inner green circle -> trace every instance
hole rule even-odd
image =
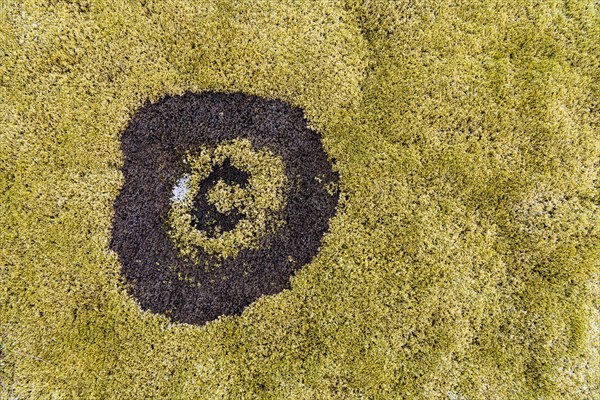
[[[241,249],[256,248],[261,238],[268,234],[273,233],[283,226],[283,221],[276,216],[286,205],[286,190],[288,181],[283,160],[266,149],[254,150],[249,139],[235,139],[212,147],[204,146],[194,152],[188,152],[184,158],[184,162],[190,171],[181,178],[171,200],[171,207],[169,213],[169,235],[183,256],[195,257],[199,248],[210,254],[224,258],[235,257]],[[218,212],[225,215],[235,211],[246,216],[238,221],[234,229],[217,233],[212,237],[206,231],[195,228],[193,214],[194,202],[198,194],[200,186],[209,176],[214,169],[226,162],[249,175],[248,184],[244,187],[219,180],[206,192],[206,201],[215,206]]]

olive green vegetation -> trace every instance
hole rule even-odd
[[[342,0],[98,1],[4,1],[0,6],[0,392],[5,398],[68,399],[148,398],[415,399],[600,399],[599,279],[600,247],[600,6],[597,1],[378,1]],[[147,101],[187,91],[237,91],[285,100],[303,108],[340,173],[341,202],[317,257],[294,276],[290,290],[260,299],[238,317],[224,317],[202,327],[170,323],[166,318],[141,311],[124,287],[116,254],[109,250],[112,206],[122,184],[119,135],[135,111]]]
[[[256,248],[261,238],[266,234],[276,232],[285,222],[273,217],[285,206],[287,181],[283,160],[265,149],[254,150],[249,139],[238,139],[222,143],[214,149],[208,148],[199,149],[198,154],[188,154],[186,160],[192,171],[185,183],[187,190],[182,198],[173,197],[169,214],[170,235],[183,256],[197,257],[196,247],[201,247],[208,253],[218,257],[234,257],[244,248]],[[196,229],[192,223],[192,212],[194,199],[198,192],[200,183],[209,176],[215,165],[221,165],[227,159],[234,166],[248,174],[248,187],[243,188],[238,185],[228,185],[221,179],[207,192],[207,201],[215,206],[220,213],[225,214],[231,213],[234,208],[244,215],[233,230],[226,232],[216,232],[215,237],[210,237],[203,231]]]

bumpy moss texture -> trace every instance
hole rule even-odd
[[[386,1],[368,0],[70,1],[3,1],[0,5],[0,394],[5,398],[92,398],[479,399],[600,399],[599,317],[600,203],[600,9],[597,1]],[[224,317],[203,327],[170,323],[166,318],[141,311],[124,288],[117,256],[109,250],[112,206],[122,184],[119,135],[136,109],[147,101],[189,90],[239,91],[283,100],[304,108],[311,125],[318,130],[340,174],[341,203],[318,256],[293,278],[291,290],[260,299],[239,317]]]
[[[224,142],[215,149],[207,148],[196,150],[196,155],[189,154],[185,159],[193,171],[189,176],[188,191],[181,200],[172,199],[169,215],[171,228],[170,235],[182,254],[196,257],[195,246],[199,246],[209,253],[219,257],[235,257],[242,248],[255,248],[259,239],[264,235],[275,231],[285,222],[269,216],[284,207],[287,178],[284,171],[285,167],[281,159],[265,149],[254,151],[251,142],[247,139]],[[249,184],[247,188],[242,188],[238,185],[228,185],[221,179],[207,192],[207,199],[220,213],[225,214],[236,208],[244,215],[232,231],[222,232],[217,231],[215,237],[209,237],[206,232],[194,228],[192,212],[193,203],[202,180],[208,177],[215,165],[221,165],[230,159],[233,166],[249,175]]]

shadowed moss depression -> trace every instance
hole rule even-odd
[[[63,399],[190,399],[595,399],[600,397],[600,282],[600,10],[596,1],[407,1],[359,0],[77,1],[6,0],[0,6],[0,398]],[[301,110],[308,129],[314,132],[336,178],[310,181],[339,200],[312,257],[277,289],[226,315],[201,317],[196,322],[151,309],[126,275],[127,267],[111,244],[119,197],[126,185],[125,131],[138,111],[163,99],[186,97],[190,93],[256,97]],[[249,137],[227,137],[225,141],[200,145],[195,153],[182,149],[177,169],[165,172],[163,231],[170,247],[197,271],[204,271],[186,253],[260,248],[260,239],[290,227],[276,214],[284,212],[295,183],[284,154]],[[167,267],[153,294],[177,299],[168,282],[189,282],[195,276]],[[264,222],[241,225],[242,220]]]

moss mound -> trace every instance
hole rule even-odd
[[[568,399],[600,399],[600,170],[600,9],[596,1],[386,1],[382,0],[54,1],[6,1],[0,7],[0,396],[8,398],[179,398]],[[145,310],[131,293],[118,255],[111,247],[115,202],[125,184],[121,140],[131,118],[143,105],[188,92],[239,93],[279,101],[301,109],[339,175],[339,203],[315,257],[292,277],[289,289],[260,298],[237,315],[222,316],[202,326],[175,322],[167,316]],[[212,204],[225,211],[227,202],[213,198]]]

